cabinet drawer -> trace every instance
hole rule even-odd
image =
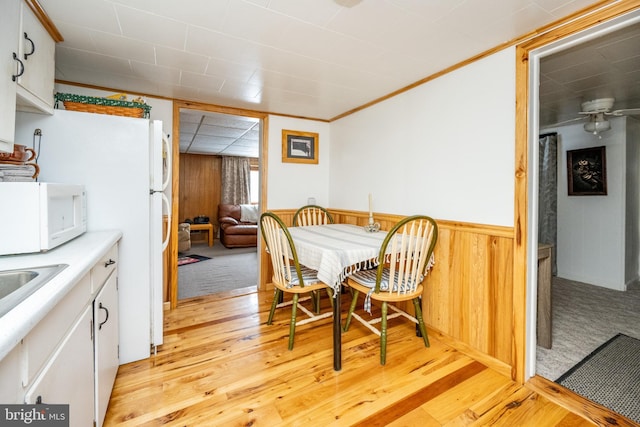
[[[115,244],[96,264],[91,271],[91,293],[94,294],[99,291],[108,278],[111,273],[116,269],[118,260],[118,248]]]
[[[64,336],[91,301],[90,278],[87,273],[74,287],[47,315],[44,319],[37,324],[24,339],[24,348],[26,352],[26,368],[25,372],[26,378],[23,378],[23,385],[26,386],[31,383],[34,377],[51,354]]]

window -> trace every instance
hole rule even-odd
[[[250,203],[255,204],[259,203],[259,187],[260,189],[259,181],[260,183],[259,176],[259,169],[252,169],[250,172]]]

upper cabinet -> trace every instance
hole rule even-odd
[[[19,46],[18,35],[20,27],[20,22],[19,18],[20,14],[21,4],[20,0],[8,0],[3,2],[3,12],[0,16],[0,30],[2,34],[0,38],[0,139],[0,151],[12,152],[15,133],[15,121],[17,74],[22,68],[22,64],[18,57]]]
[[[3,0],[3,12],[0,16],[0,152],[12,152],[15,135],[15,110],[38,112],[48,114],[53,114],[54,100],[55,44],[63,39],[36,0]]]
[[[21,27],[19,33],[19,56],[24,66],[24,72],[18,77],[17,98],[16,102],[19,110],[36,111],[52,114],[54,105],[55,42],[27,4],[23,3],[21,14]]]

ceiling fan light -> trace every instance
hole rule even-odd
[[[588,101],[581,103],[582,111],[587,112],[606,112],[610,110],[613,106],[615,99],[613,98],[601,98]]]
[[[584,124],[584,130],[595,135],[610,130],[611,128],[610,122],[603,117],[601,114],[594,116],[591,120]]]

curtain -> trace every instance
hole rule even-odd
[[[557,133],[540,135],[539,142],[539,174],[538,197],[538,243],[545,243],[553,245],[552,254],[552,274],[557,275],[556,251],[557,245],[557,193],[558,189],[557,178]]]
[[[250,163],[249,158],[226,156],[222,158],[222,177],[221,182],[222,190],[221,203],[230,204],[250,204]]]

